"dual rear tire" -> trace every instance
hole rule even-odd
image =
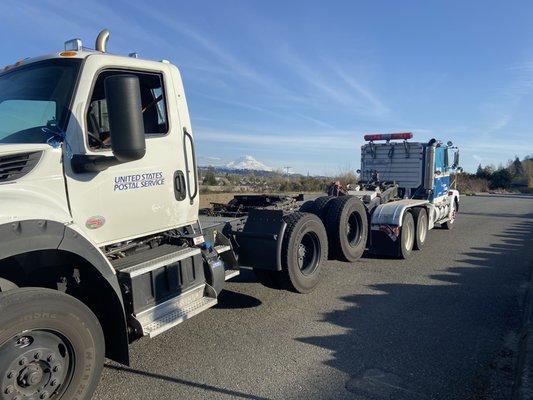
[[[366,247],[368,234],[368,219],[365,207],[359,198],[352,196],[342,196],[338,197],[328,196],[322,196],[313,201],[309,201],[303,204],[299,211],[312,213],[318,216],[323,222],[327,232],[329,249],[329,258],[352,262],[358,260],[362,255]]]
[[[281,271],[254,269],[258,281],[268,287],[279,289],[286,289],[300,293],[309,293],[319,283],[322,270],[327,260],[328,250],[327,234],[321,221],[316,215],[309,213],[296,212],[283,217],[287,225],[285,231],[281,247]]]
[[[402,220],[402,224],[399,237],[393,244],[393,253],[397,258],[406,259],[410,257],[413,250],[421,250],[426,242],[429,224],[428,215],[426,209],[421,207],[417,207],[405,212]]]
[[[300,208],[299,212],[305,212],[314,214],[323,220],[324,215],[328,208],[328,204],[332,201],[336,199],[336,197],[330,196],[321,196],[314,200],[310,200],[304,203]]]
[[[365,249],[368,235],[368,226],[366,210],[362,202],[358,198],[350,196],[335,197],[323,196],[313,201],[309,201],[303,204],[299,211],[283,217],[287,225],[282,242],[281,261],[282,271],[254,269],[255,274],[259,282],[268,287],[279,289],[287,289],[301,293],[308,293],[319,283],[321,271],[328,258],[335,258],[351,262],[355,261],[360,258]]]
[[[392,246],[395,248],[395,254],[398,258],[407,259],[411,254],[414,247],[416,233],[415,224],[413,216],[410,212],[405,212],[402,220],[402,224],[399,236]]]
[[[368,232],[368,221],[365,207],[359,198],[351,196],[343,196],[334,199],[329,203],[323,218],[328,235],[330,252],[330,257],[350,262],[354,262],[361,257],[366,247]]]
[[[420,208],[415,208],[411,211],[413,216],[415,227],[415,240],[413,246],[414,250],[421,250],[423,247],[426,241],[429,228],[429,223],[428,214],[425,208],[418,207]]]

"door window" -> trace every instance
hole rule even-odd
[[[139,79],[144,127],[147,135],[159,135],[168,133],[168,117],[162,75],[160,74],[134,71],[114,70],[109,70],[101,73],[98,77],[93,90],[89,104],[86,121],[89,145],[93,149],[104,149],[110,147],[110,133],[104,82],[107,77],[118,74],[131,74],[136,75]]]

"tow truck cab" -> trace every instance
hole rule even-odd
[[[427,231],[439,225],[449,230],[453,226],[459,206],[459,194],[452,179],[453,173],[461,170],[459,166],[459,150],[450,141],[445,144],[435,139],[425,142],[411,142],[413,135],[409,132],[403,133],[365,135],[366,144],[361,147],[361,178],[358,191],[350,191],[349,194],[360,197],[365,203],[369,216],[371,234],[369,238],[369,246],[375,253],[399,255],[403,257],[410,255],[410,248],[420,249],[424,244]],[[403,234],[405,230],[414,232],[412,234]],[[409,225],[403,229],[406,219]]]

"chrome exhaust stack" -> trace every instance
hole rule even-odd
[[[95,46],[95,50],[104,53],[106,52],[106,45],[109,38],[110,33],[108,29],[103,29],[98,35],[96,39]]]

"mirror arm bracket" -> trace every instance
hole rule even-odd
[[[77,154],[72,156],[71,163],[72,168],[75,173],[95,173],[103,171],[110,167],[121,163],[117,158],[113,156],[95,155],[87,155]]]

